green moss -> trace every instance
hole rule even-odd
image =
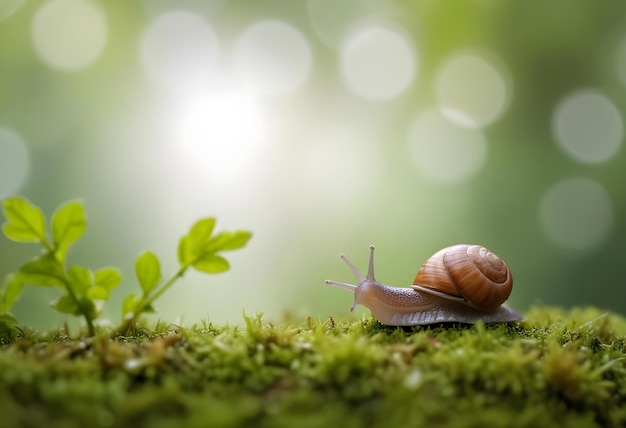
[[[265,323],[260,316],[245,318],[245,328],[218,326],[208,323],[190,328],[158,326],[152,330],[137,326],[130,336],[110,340],[104,333],[90,339],[72,340],[59,333],[42,336],[27,331],[0,350],[0,425],[10,427],[134,426],[167,427],[191,426],[360,427],[450,426],[454,427],[577,426],[626,426],[626,340],[626,319],[591,308],[567,311],[556,308],[535,307],[528,312],[526,322],[510,325],[440,326],[405,328],[386,327],[371,319],[351,323],[332,320],[277,324]]]

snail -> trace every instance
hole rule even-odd
[[[342,253],[341,257],[358,279],[358,285],[326,280],[325,284],[346,289],[354,292],[355,299],[350,311],[352,312],[358,304],[368,307],[374,316],[383,324],[397,326],[409,326],[448,322],[473,323],[480,321],[487,323],[509,322],[523,320],[519,314],[504,304],[512,290],[512,275],[502,259],[484,247],[477,245],[460,244],[445,248],[437,252],[424,263],[417,273],[410,288],[400,288],[383,285],[374,278],[374,245],[370,246],[369,266],[366,278]]]

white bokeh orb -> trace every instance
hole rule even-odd
[[[555,110],[552,120],[552,128],[555,140],[564,153],[579,162],[589,164],[599,164],[607,161],[617,154],[622,145],[624,136],[624,125],[622,117],[619,111],[610,99],[598,91],[589,89],[574,92],[560,101]]]
[[[81,69],[91,64],[99,57],[105,46],[107,38],[107,20],[98,3],[81,0],[52,0],[41,4],[34,17],[32,27],[32,35],[35,49],[40,58],[49,66],[64,71],[72,71]]]
[[[436,97],[439,108],[448,119],[462,126],[473,127],[484,127],[496,121],[507,109],[512,92],[510,83],[506,77],[507,73],[483,56],[467,53],[463,53],[454,55],[445,61],[437,73],[435,87]]]
[[[312,52],[308,41],[302,33],[292,25],[282,21],[269,20],[255,23],[243,32],[234,46],[233,63],[235,71],[240,80],[250,89],[262,95],[279,96],[288,94],[297,90],[306,83],[311,72],[312,62]]]
[[[357,30],[347,39],[341,50],[341,71],[345,83],[350,90],[359,96],[368,100],[383,101],[395,98],[406,92],[413,82],[417,72],[417,56],[414,46],[402,32],[389,27],[377,25],[368,25]]]
[[[586,250],[595,248],[607,240],[613,227],[614,217],[613,205],[610,196],[604,187],[595,180],[579,177],[574,177],[561,180],[550,187],[545,194],[539,209],[541,223],[548,238],[556,245],[569,250]]]
[[[143,32],[140,44],[140,52],[142,63],[147,74],[157,82],[169,88],[191,92],[196,92],[212,85],[218,71],[219,47],[219,41],[213,28],[200,16],[193,13],[181,10],[176,10],[161,14],[154,19]]]
[[[413,120],[409,130],[409,153],[415,166],[424,176],[432,181],[443,184],[454,184],[464,182],[472,178],[480,171],[486,160],[487,154],[487,141],[480,130],[462,127],[451,122],[436,109],[432,109],[421,113]]]

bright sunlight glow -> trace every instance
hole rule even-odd
[[[212,93],[191,102],[189,107],[184,113],[181,126],[181,141],[185,152],[209,174],[217,178],[233,178],[241,175],[250,164],[266,136],[266,125],[256,99],[245,93],[233,91],[229,92]]]

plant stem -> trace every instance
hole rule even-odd
[[[85,318],[88,330],[88,336],[91,337],[95,335],[95,330],[94,326],[93,321],[87,312],[83,312],[83,310],[80,304],[78,297],[72,288],[68,277],[64,262],[60,261],[55,255],[54,259],[62,270],[63,272],[63,283],[69,295],[75,303],[78,309],[84,318]],[[44,247],[49,248],[50,246],[46,241],[42,241]],[[54,248],[50,251],[54,254]]]
[[[70,285],[69,280],[66,275],[63,282],[68,293],[74,302],[75,302],[78,309],[81,313],[84,318],[85,318],[88,330],[88,336],[93,337],[95,334],[95,330],[94,326],[93,321],[89,315],[85,312],[83,312],[79,301],[74,291]]]
[[[173,285],[175,281],[182,277],[191,264],[187,264],[180,267],[178,271],[164,282],[151,296],[145,296],[142,303],[129,319],[124,320],[120,327],[116,330],[115,334],[124,334],[142,313],[158,298]]]
[[[89,338],[95,336],[95,330],[94,326],[93,321],[87,314],[83,313],[83,315],[85,319],[87,324]]]
[[[143,312],[148,307],[159,297],[172,286],[174,282],[183,276],[187,269],[188,269],[189,265],[183,265],[178,271],[159,287],[156,290],[150,297],[146,297],[143,303],[140,307],[139,313]]]

